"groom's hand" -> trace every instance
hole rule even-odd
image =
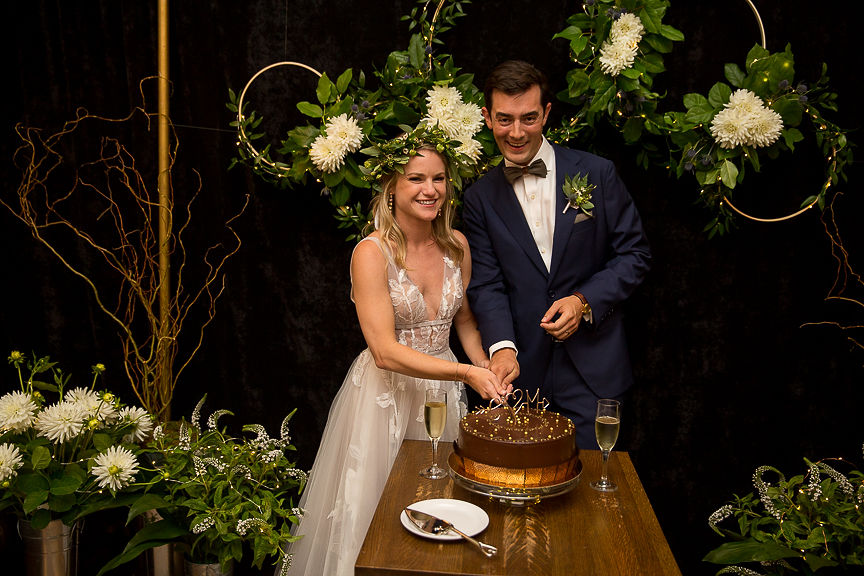
[[[578,296],[570,295],[554,302],[545,314],[540,323],[540,327],[552,336],[558,340],[564,340],[568,338],[577,331],[582,320],[583,302]]]
[[[512,382],[518,377],[520,372],[515,350],[511,348],[503,348],[493,353],[489,368],[499,379],[506,388],[508,393],[512,391]]]

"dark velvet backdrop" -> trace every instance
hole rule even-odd
[[[777,225],[742,222],[736,233],[709,241],[701,231],[707,217],[695,203],[695,183],[637,169],[630,150],[608,133],[600,139],[607,154],[615,159],[641,211],[656,258],[651,275],[627,305],[637,385],[624,411],[623,437],[684,575],[712,573],[700,558],[721,541],[707,528],[706,517],[734,493],[747,492],[754,467],[768,463],[798,474],[804,457],[843,456],[861,462],[862,355],[836,327],[802,327],[802,323],[829,320],[861,323],[854,307],[823,302],[836,274],[828,240],[816,212]],[[236,143],[225,105],[228,87],[238,91],[257,70],[276,61],[297,60],[335,76],[349,66],[371,73],[390,51],[407,46],[408,28],[399,18],[414,6],[410,0],[382,3],[374,0],[294,2],[259,0],[248,2],[175,2],[171,7],[171,112],[181,146],[174,175],[177,200],[188,197],[195,169],[204,183],[192,238],[210,238],[217,223],[251,193],[250,207],[237,226],[244,245],[228,267],[227,288],[200,354],[184,375],[175,395],[174,415],[186,415],[205,391],[210,409],[231,408],[236,423],[261,422],[275,433],[284,414],[297,406],[293,434],[301,467],[311,466],[330,403],[350,363],[364,345],[349,296],[348,263],[352,246],[336,228],[329,205],[314,188],[280,192],[240,168],[226,171]],[[124,116],[138,101],[138,81],[156,74],[156,1],[16,1],[7,7],[3,39],[8,60],[2,143],[2,195],[12,196],[21,176],[10,161],[18,142],[12,127],[18,122],[55,130],[81,105],[101,116]],[[122,379],[117,338],[85,290],[6,210],[0,210],[5,296],[0,311],[0,352],[18,349],[51,355],[74,373],[83,375],[96,360],[109,365],[107,384],[131,400]],[[467,6],[468,16],[441,38],[459,66],[482,82],[488,69],[503,58],[523,57],[543,66],[559,89],[568,66],[564,41],[550,41],[579,4],[561,1],[483,0]],[[822,60],[828,62],[841,113],[829,116],[847,129],[861,127],[860,81],[856,32],[863,11],[855,0],[836,1],[827,7],[799,0],[758,1],[772,51],[792,42],[798,79],[815,79]],[[687,40],[670,55],[660,83],[679,108],[683,93],[706,90],[722,77],[723,62],[742,62],[759,34],[747,3],[673,0],[667,21],[684,32]],[[821,184],[822,168],[819,152],[806,145],[792,157],[767,165],[763,173],[747,177],[748,206],[760,215],[787,213]],[[278,68],[255,82],[253,102],[274,138],[300,120],[293,103],[314,97],[312,75],[296,69]],[[839,206],[839,224],[851,256],[861,270],[862,233],[855,216],[861,209],[862,168],[855,164]],[[153,140],[136,133],[140,163],[153,165]],[[15,537],[6,533],[4,558],[14,563]]]

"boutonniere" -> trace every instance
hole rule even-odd
[[[591,193],[597,186],[593,184],[588,184],[587,175],[578,175],[573,177],[565,176],[565,180],[563,186],[563,191],[567,199],[568,203],[562,213],[567,211],[571,207],[578,211],[580,210],[589,217],[593,217],[591,211],[594,207]],[[580,215],[577,214],[577,221]]]

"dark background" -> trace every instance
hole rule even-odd
[[[702,231],[708,216],[695,202],[698,190],[694,179],[671,180],[658,170],[642,171],[634,163],[634,152],[612,134],[601,134],[597,145],[616,162],[642,214],[654,254],[654,270],[626,306],[636,382],[623,414],[622,443],[630,453],[683,574],[713,574],[700,558],[723,541],[707,527],[707,517],[735,493],[748,493],[753,469],[767,463],[794,475],[803,472],[803,458],[844,457],[861,464],[862,352],[850,339],[856,331],[804,323],[832,321],[861,326],[861,305],[825,301],[837,274],[829,240],[816,211],[778,225],[741,221],[734,234],[709,240]],[[413,1],[184,1],[171,5],[171,114],[180,144],[173,185],[179,205],[194,188],[194,170],[201,174],[202,192],[190,238],[203,245],[218,234],[219,224],[251,194],[250,206],[236,227],[244,245],[227,268],[227,288],[200,352],[175,391],[174,416],[188,415],[203,393],[209,393],[207,409],[231,408],[236,424],[258,422],[275,434],[285,413],[297,407],[292,430],[300,467],[310,468],[331,401],[350,363],[364,345],[349,296],[348,264],[353,243],[346,243],[317,187],[280,191],[240,167],[227,171],[236,140],[225,105],[229,88],[239,91],[260,68],[284,59],[302,62],[335,77],[348,66],[371,75],[391,51],[405,49],[410,34],[400,17],[412,9]],[[56,130],[82,106],[101,116],[122,117],[139,104],[138,81],[156,74],[156,1],[51,1],[13,2],[5,8],[3,43],[6,56],[2,136],[2,195],[12,200],[22,174],[12,163],[16,123]],[[0,210],[4,299],[0,308],[0,349],[49,354],[82,380],[96,361],[109,365],[105,384],[131,403],[131,391],[123,380],[118,339],[84,287],[5,210]],[[545,68],[555,88],[562,88],[568,67],[566,42],[551,39],[580,4],[565,1],[477,0],[455,29],[442,36],[446,53],[481,86],[486,72],[500,60],[517,56]],[[764,0],[757,3],[773,52],[792,44],[798,80],[814,81],[824,60],[839,98],[840,113],[826,113],[856,140],[861,123],[858,30],[864,10],[853,0],[818,5],[800,0]],[[668,108],[682,109],[681,96],[721,82],[724,62],[742,63],[759,34],[748,3],[674,0],[665,20],[687,36],[668,57],[656,87],[669,93]],[[808,131],[809,144],[748,176],[740,196],[749,211],[766,217],[790,213],[822,184],[823,163]],[[273,140],[301,120],[293,104],[314,98],[314,77],[301,69],[280,67],[260,77],[249,94]],[[861,271],[861,165],[853,164],[837,207],[838,224],[854,267]],[[155,192],[155,123],[150,131],[132,130],[129,143]],[[82,574],[96,573],[95,559],[120,551],[92,525],[111,522],[94,518],[84,536],[103,540],[91,550]],[[19,545],[6,527],[3,560],[15,564]],[[72,247],[74,257],[89,261],[83,249]],[[11,387],[13,372],[6,369],[3,388]],[[147,95],[155,112],[155,87]]]

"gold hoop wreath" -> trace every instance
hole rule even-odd
[[[243,113],[243,102],[247,91],[254,81],[262,74],[271,69],[282,66],[293,66],[305,69],[315,74],[318,78],[322,78],[322,73],[307,65],[299,62],[289,61],[284,61],[271,64],[261,69],[252,76],[244,87],[239,96],[237,106],[238,145],[243,145],[256,163],[262,163],[274,171],[277,175],[281,175],[282,169],[279,164],[271,160],[265,155],[255,149],[251,142],[251,138],[245,131],[247,125]]]
[[[732,203],[727,194],[725,194],[723,200],[731,209],[741,216],[754,221],[768,223],[780,222],[792,219],[804,213],[817,204],[819,200],[819,196],[814,196],[810,202],[805,202],[805,205],[794,213],[774,218],[762,218],[749,215],[738,208]],[[751,0],[745,0],[750,7],[756,19],[760,33],[762,48],[767,50],[767,45],[764,25],[756,6]],[[827,189],[830,184],[830,179],[824,186]]]
[[[852,158],[845,131],[823,117],[818,106],[836,111],[836,94],[829,91],[825,64],[820,78],[809,86],[800,82],[793,86],[794,61],[790,46],[780,53],[768,52],[764,24],[753,0],[746,0],[755,18],[761,39],[747,54],[745,71],[735,64],[725,64],[726,82],[716,82],[707,95],[685,94],[685,111],[661,112],[656,109],[664,97],[652,90],[653,78],[665,70],[662,55],[672,51],[673,43],[684,40],[683,33],[662,22],[671,0],[638,0],[630,13],[619,8],[616,0],[582,0],[582,11],[566,19],[569,26],[553,37],[570,42],[570,58],[575,65],[566,75],[567,89],[558,94],[558,99],[577,108],[575,115],[563,119],[561,127],[548,129],[546,137],[555,142],[569,142],[601,120],[610,123],[623,137],[626,144],[641,146],[636,162],[645,169],[651,164],[663,166],[678,178],[692,172],[701,187],[699,198],[715,216],[705,229],[711,235],[728,232],[735,214],[755,222],[771,223],[792,219],[817,206],[824,211],[829,187],[847,178],[842,171]],[[334,82],[315,69],[299,62],[278,62],[260,69],[247,83],[236,101],[239,157],[231,162],[249,164],[258,175],[283,187],[304,181],[309,173],[325,186],[322,192],[336,208],[340,228],[363,226],[367,220],[359,202],[351,204],[352,191],[371,187],[362,175],[360,152],[352,152],[329,174],[310,160],[309,152],[313,139],[326,131],[326,122],[340,114],[366,119],[363,140],[371,140],[370,130],[381,136],[378,127],[414,125],[424,112],[426,90],[436,86],[454,87],[467,102],[483,99],[470,74],[459,75],[450,55],[434,55],[435,33],[451,29],[463,14],[461,3],[453,0],[428,0],[421,9],[415,8],[407,18],[413,33],[407,50],[392,52],[378,75],[381,87],[376,93],[365,89],[365,77],[355,78],[349,68]],[[809,121],[826,162],[826,178],[818,193],[806,198],[795,212],[775,218],[762,218],[749,214],[732,203],[729,192],[744,181],[746,164],[760,172],[759,147],[771,158],[806,138],[797,127],[804,120]],[[249,87],[261,74],[279,65],[303,68],[319,77],[318,97],[321,107],[302,101],[297,108],[320,123],[319,127],[308,125],[291,130],[280,151],[292,153],[288,164],[270,159],[268,148],[258,151],[250,141],[264,134],[250,134],[262,120],[241,109]],[[753,142],[735,133],[723,140],[713,124],[732,103],[733,95],[746,91],[750,103],[776,119],[769,138],[763,131]],[[484,125],[478,137],[483,144],[475,175],[481,174],[496,162],[491,135]],[[603,52],[622,35],[630,37],[630,59],[613,59]],[[427,22],[427,9],[435,1],[435,11]],[[747,131],[751,128],[732,125],[732,130]]]

